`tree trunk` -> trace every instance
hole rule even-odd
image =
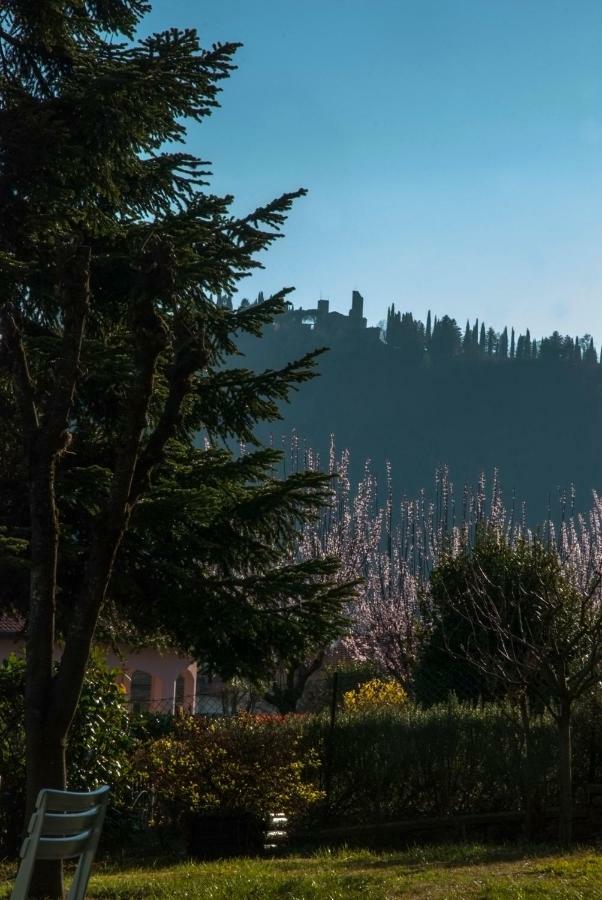
[[[25,689],[26,775],[26,798],[25,827],[33,811],[38,793],[43,788],[66,789],[65,749],[67,733],[61,734],[52,719],[51,705],[53,678],[53,659],[55,632],[55,605],[58,540],[58,519],[54,502],[54,466],[45,447],[40,440],[33,446],[30,489],[31,545],[30,604],[28,624]],[[36,866],[30,889],[30,897],[63,898],[62,864],[58,861],[48,861]]]
[[[30,722],[27,732],[27,816],[31,814],[39,790],[45,788],[66,789],[66,740],[45,723],[38,720],[35,725]],[[64,894],[62,862],[58,861],[43,861],[36,863],[30,889],[29,897],[33,900],[40,898],[63,898]]]
[[[532,841],[535,837],[535,806],[534,773],[530,706],[528,697],[524,695],[519,700],[521,728],[523,734],[524,746],[523,775],[523,797],[525,817],[524,825],[525,837],[527,841]]]
[[[564,698],[561,702],[557,722],[559,741],[559,784],[560,798],[559,837],[561,844],[566,845],[570,844],[572,837],[572,747],[571,722],[572,713],[570,700]]]

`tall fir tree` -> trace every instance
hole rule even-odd
[[[0,530],[30,574],[25,605],[27,640],[26,707],[27,789],[29,810],[40,787],[65,788],[65,751],[94,637],[99,627],[138,622],[151,633],[155,629],[224,666],[250,671],[335,634],[342,624],[341,606],[350,595],[350,586],[336,587],[333,562],[294,564],[289,556],[298,524],[315,514],[328,497],[328,483],[318,473],[274,479],[278,455],[260,447],[236,460],[217,444],[232,437],[253,446],[255,422],[273,417],[291,389],[312,376],[313,356],[263,374],[223,367],[241,331],[257,335],[284,308],[286,291],[235,312],[218,301],[259,265],[256,256],[272,245],[298,192],[285,195],[242,217],[231,214],[230,200],[206,192],[206,163],[174,147],[185,138],[187,121],[202,121],[217,106],[219,83],[231,73],[236,44],[220,44],[203,51],[194,31],[173,29],[135,41],[135,30],[149,6],[140,0],[44,4],[7,0],[0,10],[0,382],[4,463],[13,467],[19,488]],[[31,896],[62,897],[62,875],[57,863],[39,865]],[[199,433],[209,441],[205,448],[196,445]],[[56,639],[63,649],[55,665]]]

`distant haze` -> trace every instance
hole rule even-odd
[[[602,333],[602,4],[597,0],[291,0],[156,0],[147,27],[195,26],[206,45],[218,40],[241,40],[245,45],[238,55],[239,69],[224,86],[223,105],[207,123],[191,129],[187,149],[214,163],[213,190],[234,193],[241,211],[302,184],[311,194],[297,204],[286,230],[287,236],[265,258],[267,269],[243,285],[242,293],[250,297],[288,285],[297,286],[296,304],[311,305],[321,296],[331,299],[331,308],[347,312],[352,288],[363,292],[369,322],[379,322],[391,302],[420,316],[449,312],[462,322],[477,315],[498,329],[508,322],[540,336],[557,330],[574,335],[592,332],[599,346]]]

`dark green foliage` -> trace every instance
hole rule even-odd
[[[475,542],[456,555],[447,557],[432,571],[430,597],[435,625],[427,644],[423,649],[415,682],[416,695],[422,703],[434,703],[452,694],[464,699],[489,699],[526,689],[541,702],[547,693],[543,686],[538,690],[533,677],[530,684],[519,668],[504,665],[504,657],[507,647],[491,628],[484,627],[475,614],[475,572],[479,576],[480,584],[486,585],[487,598],[502,620],[519,639],[546,642],[545,628],[540,620],[541,608],[538,599],[542,591],[565,590],[566,583],[556,554],[549,553],[542,544],[521,542],[512,547],[495,532],[482,528],[477,530]],[[529,650],[517,647],[515,652],[527,655]]]
[[[434,361],[450,359],[460,353],[462,348],[461,337],[461,333],[455,320],[447,316],[443,316],[440,320],[435,322],[430,345],[430,358]]]
[[[437,466],[447,465],[458,497],[464,484],[474,484],[482,472],[499,471],[506,498],[515,497],[515,516],[520,520],[525,500],[527,521],[534,526],[548,515],[550,497],[553,516],[559,508],[558,496],[574,484],[576,509],[584,513],[591,507],[591,489],[602,490],[600,459],[602,452],[602,371],[599,365],[532,358],[530,336],[520,335],[514,359],[480,355],[471,338],[470,350],[435,362],[427,352],[421,364],[410,363],[401,352],[379,341],[342,339],[330,341],[330,351],[320,359],[321,376],[282,406],[283,423],[261,425],[258,433],[267,440],[273,434],[275,445],[294,428],[323,459],[327,459],[330,436],[334,432],[338,448],[349,448],[353,481],[361,479],[366,458],[371,460],[378,478],[385,483],[385,459],[391,463],[396,494],[412,497],[425,489],[429,498]],[[318,330],[285,329],[283,325],[277,330],[267,330],[261,340],[244,338],[240,344],[250,368],[277,367],[288,359],[326,343]]]
[[[284,309],[288,288],[242,311],[222,302],[259,263],[255,256],[276,241],[294,200],[306,192],[290,192],[241,217],[231,215],[231,196],[217,197],[207,190],[207,163],[172,148],[185,139],[187,121],[205,119],[218,104],[219,83],[232,72],[236,43],[201,49],[196,31],[174,29],[133,42],[137,24],[149,6],[139,0],[38,5],[11,0],[0,13],[0,314],[14,338],[0,347],[0,608],[29,612],[30,469],[26,463],[37,430],[44,438],[60,535],[56,625],[65,638],[91,581],[91,547],[106,528],[102,582],[112,577],[105,601],[102,588],[90,605],[100,608],[99,637],[174,643],[224,672],[257,673],[288,653],[298,655],[338,633],[343,625],[340,609],[350,590],[333,584],[334,562],[292,564],[290,548],[299,525],[315,514],[328,497],[328,478],[314,474],[274,479],[279,455],[256,445],[257,421],[275,419],[289,394],[314,375],[315,351],[261,373],[225,366],[242,334],[257,336]],[[252,446],[240,460],[221,447],[232,439]],[[19,377],[19,346],[24,351],[29,376]],[[109,543],[118,551],[111,571]]]
[[[74,790],[92,789],[102,784],[110,783],[112,791],[112,808],[127,808],[133,797],[133,786],[136,776],[132,768],[132,752],[135,742],[130,730],[130,721],[123,702],[123,695],[115,681],[115,673],[99,662],[93,662],[88,669],[80,702],[70,737],[67,754],[69,787]],[[0,665],[0,774],[1,780],[0,801],[0,855],[13,855],[18,847],[25,800],[25,756],[24,701],[25,662],[22,656],[11,656]]]
[[[424,357],[426,346],[425,329],[422,323],[414,320],[411,313],[396,312],[394,303],[387,312],[386,339],[388,345],[400,351],[406,359],[415,363],[421,361]]]
[[[327,715],[307,721],[307,739],[312,746],[330,747],[330,793],[326,813],[331,823],[373,823],[418,817],[520,810],[525,808],[525,790],[522,778],[524,755],[524,739],[517,710],[508,703],[477,705],[461,703],[452,698],[446,703],[424,709],[411,705],[403,709],[361,714],[339,713],[333,733]],[[531,735],[533,760],[531,794],[536,810],[558,804],[557,733],[555,724],[549,715],[534,716]],[[594,719],[590,701],[580,706],[575,717],[574,783],[578,796],[583,797],[586,785],[602,777],[602,720],[598,706]]]
[[[490,706],[482,711],[477,708],[452,702],[426,710],[413,707],[395,712],[387,710],[370,715],[341,714],[338,718],[333,740],[330,805],[333,815],[345,821],[369,822],[406,818],[519,808],[521,797],[520,779],[508,775],[520,771],[520,739],[516,728],[502,710]],[[554,752],[543,739],[539,746],[550,758],[542,757],[542,774],[549,770]]]

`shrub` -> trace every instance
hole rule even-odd
[[[175,721],[173,733],[149,743],[139,754],[138,763],[149,787],[153,789],[156,798],[155,823],[163,826],[186,823],[196,813],[252,814],[263,818],[270,812],[281,811],[290,816],[299,815],[322,796],[313,783],[318,760],[316,751],[302,752],[300,743],[301,731],[300,717],[259,716],[240,712],[236,717],[210,720],[195,716],[181,716]]]
[[[115,673],[96,659],[88,669],[78,710],[71,729],[67,757],[69,787],[75,790],[90,790],[105,782],[111,785],[111,810],[128,805],[133,741],[129,732],[129,720],[123,701],[123,693],[115,681]],[[17,851],[24,814],[25,780],[24,688],[25,660],[22,655],[12,655],[0,665],[0,775],[3,779],[0,794],[0,855],[12,855]]]
[[[522,736],[513,709],[508,705],[490,703],[483,708],[453,700],[424,710],[408,702],[401,706],[340,712],[332,732],[326,715],[307,723],[307,739],[313,745],[327,747],[329,797],[324,807],[329,820],[339,823],[357,824],[409,818],[521,809],[523,801],[522,766],[523,753]],[[548,717],[539,717],[533,723],[533,748],[538,791],[542,798],[554,802],[555,728]]]
[[[402,685],[395,681],[374,678],[362,684],[354,690],[346,692],[343,696],[343,707],[346,712],[370,712],[390,708],[397,709],[405,706],[408,700],[408,695]]]

